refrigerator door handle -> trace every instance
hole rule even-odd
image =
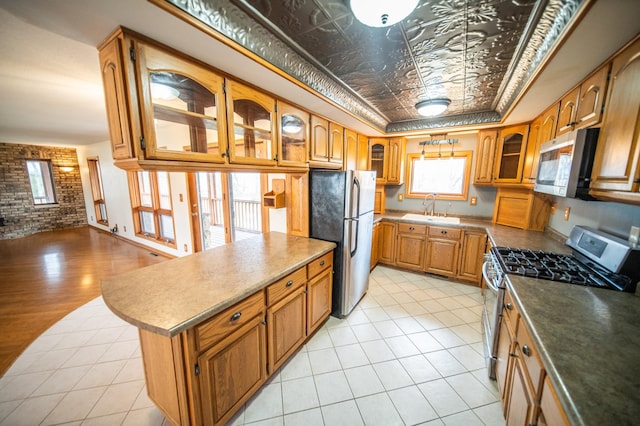
[[[350,238],[350,249],[351,247],[350,253],[351,257],[354,257],[357,251],[358,247],[358,241],[359,223],[359,219],[353,219],[351,223],[355,222],[356,229],[355,230],[355,236],[352,232]],[[354,243],[355,240],[355,245]]]
[[[353,215],[350,217],[354,218],[358,218],[360,215],[360,202],[361,190],[360,183],[357,177],[354,176],[353,181],[352,194],[352,204],[354,199],[353,197],[355,197],[356,203],[356,213],[354,216],[352,212],[349,212]],[[354,189],[357,189],[357,196],[354,195],[356,195]]]

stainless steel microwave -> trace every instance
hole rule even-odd
[[[552,140],[542,144],[540,150],[537,176],[534,187],[534,191],[562,197],[589,199],[593,199],[588,193],[599,129],[580,129],[559,136]]]

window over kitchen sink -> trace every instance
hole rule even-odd
[[[420,154],[408,154],[407,185],[407,197],[416,198],[422,198],[429,194],[438,194],[438,198],[456,200],[467,200],[472,153],[471,151],[459,151],[443,153],[433,152],[425,153],[424,157]]]

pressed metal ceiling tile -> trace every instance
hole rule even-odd
[[[348,7],[349,0],[230,0],[233,5],[261,24],[276,37],[351,93],[387,120],[390,128],[396,122],[409,123],[413,121],[424,123],[414,107],[418,101],[431,97],[448,97],[452,102],[444,115],[483,113],[482,120],[486,121],[486,112],[509,103],[527,72],[513,69],[527,48],[533,32],[525,33],[525,29],[541,26],[544,33],[553,23],[553,13],[543,17],[542,10],[558,14],[564,8],[573,13],[583,0],[421,0],[417,8],[403,21],[387,28],[370,28],[356,20]],[[219,0],[191,0],[196,18],[203,19],[196,13],[201,4],[215,3]],[[345,92],[338,101],[348,102]],[[231,13],[234,20],[239,15]],[[181,0],[166,0],[175,3]]]

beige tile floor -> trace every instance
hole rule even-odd
[[[232,421],[233,425],[454,425],[504,425],[496,384],[487,378],[482,351],[480,321],[482,296],[477,288],[424,275],[378,266],[371,274],[369,292],[348,318],[343,321],[332,317],[304,347],[274,375]],[[112,314],[101,299],[97,298],[68,315],[43,334],[26,350],[0,380],[0,425],[165,425],[169,424],[146,395],[137,330]]]

